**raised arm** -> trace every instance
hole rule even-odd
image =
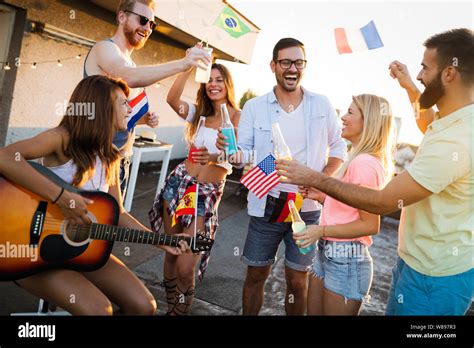
[[[81,196],[66,190],[61,194],[63,189],[38,172],[26,162],[28,160],[40,158],[55,153],[63,147],[63,137],[59,129],[55,128],[41,133],[33,138],[21,141],[0,149],[0,173],[10,180],[51,202],[59,198],[56,203],[61,209],[66,219],[73,223],[85,223],[89,221],[86,215],[87,211],[86,204],[93,202]],[[70,205],[71,200],[74,200],[74,205]]]
[[[99,67],[110,76],[123,78],[131,88],[146,87],[166,78],[172,76],[196,66],[206,69],[207,65],[211,63],[210,57],[206,54],[204,50],[194,47],[190,49],[184,58],[170,62],[158,65],[154,65],[130,67],[117,46],[109,42],[105,41],[97,44],[95,48],[96,60]]]
[[[189,107],[188,103],[181,99],[187,79],[188,79],[191,73],[192,69],[187,71],[179,74],[176,78],[168,93],[167,98],[167,102],[171,107],[181,118],[186,119],[189,111]]]
[[[421,93],[411,78],[408,71],[407,67],[403,64],[396,60],[391,63],[389,67],[390,71],[390,75],[399,82],[400,86],[405,90],[412,105],[417,105]],[[434,119],[434,110],[431,108],[426,110],[420,110],[418,115],[414,110],[417,125],[420,130],[424,135],[428,126]]]

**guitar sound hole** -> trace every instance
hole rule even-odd
[[[65,231],[66,237],[72,242],[77,243],[81,243],[88,240],[89,238],[89,226],[85,225],[78,225],[67,223]]]
[[[66,221],[64,221],[62,228],[62,234],[64,238],[67,243],[73,246],[81,246],[90,242],[90,225],[82,225],[72,224]],[[87,215],[92,222],[92,223],[96,223],[96,218],[89,212]]]

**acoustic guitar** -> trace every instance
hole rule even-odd
[[[59,207],[52,204],[26,189],[0,175],[0,281],[8,281],[18,279],[43,271],[56,268],[65,268],[81,271],[94,271],[103,266],[108,259],[115,241],[155,245],[178,246],[179,241],[185,240],[194,252],[209,251],[215,241],[199,234],[195,237],[177,236],[134,229],[117,226],[119,215],[119,206],[114,197],[107,193],[96,191],[81,191],[65,182],[50,170],[34,162],[29,162],[33,167],[52,181],[70,191],[78,193],[94,202],[88,206],[88,216],[92,223],[84,225],[72,224],[65,220]]]

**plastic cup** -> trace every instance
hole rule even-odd
[[[206,71],[198,67],[196,70],[195,81],[199,83],[208,83],[210,78],[212,63],[208,64]],[[210,57],[212,56],[212,50],[214,49],[207,47],[203,47],[203,49],[207,52]]]
[[[199,151],[199,149],[193,145],[192,144],[189,150],[188,157],[187,159],[191,162],[193,163],[197,163],[193,160],[193,153],[194,153],[198,151]]]

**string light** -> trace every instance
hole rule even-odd
[[[63,67],[63,65],[64,61],[75,60],[79,60],[83,57],[82,56],[81,54],[77,54],[77,55],[70,57],[58,59],[30,62],[25,62],[21,61],[21,63],[22,64],[17,63],[17,67],[20,67],[24,65],[28,66],[29,65],[31,69],[37,69],[38,65],[40,65],[50,63],[55,63],[59,67]],[[0,66],[3,65],[3,69],[6,70],[11,70],[11,67],[9,62],[4,62],[0,61]],[[20,61],[17,57],[19,63]]]

